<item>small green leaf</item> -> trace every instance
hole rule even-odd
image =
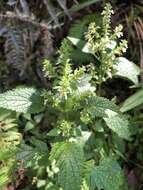
[[[120,110],[122,111],[120,112],[125,112],[137,107],[138,106],[142,104],[143,104],[143,90],[141,90],[137,92],[131,96],[127,99],[125,101],[122,106]]]
[[[58,179],[57,180],[59,185],[65,190],[81,190],[82,180],[82,172],[84,163],[84,159],[83,148],[78,144],[74,142],[59,142],[61,143],[56,143],[54,144],[51,152],[50,159],[51,161],[56,160],[57,166],[58,167],[59,167]]]
[[[92,170],[91,174],[90,185],[90,189],[93,190],[94,190],[96,186],[99,190],[101,189],[108,190],[120,190],[122,185],[124,184],[124,177],[121,169],[119,165],[116,161],[111,159],[112,158],[105,158],[105,159],[101,161],[99,166],[97,166]]]
[[[48,138],[49,137],[54,137],[58,136],[61,132],[62,131],[58,128],[55,128],[51,130],[47,133]]]
[[[27,113],[37,113],[42,111],[43,109],[43,99],[40,94],[41,93],[34,88],[20,87],[13,90],[9,91],[8,91],[2,94],[0,94],[0,107],[3,108],[18,112]]]
[[[35,167],[36,164],[37,166],[37,161],[40,161],[45,155],[48,156],[48,148],[46,144],[45,142],[44,144],[44,142],[37,139],[33,139],[32,137],[32,146],[30,146],[24,143],[21,143],[21,144],[18,151],[16,156],[17,160],[22,160],[25,168],[31,167]]]
[[[35,124],[30,121],[28,121],[25,126],[25,132],[28,131],[32,130],[35,126],[33,125]]]
[[[116,71],[117,72],[113,75],[118,76],[120,76],[126,78],[130,80],[135,84],[139,83],[138,82],[138,75],[139,75],[141,71],[139,67],[135,64],[131,62],[125,58],[123,57],[119,57],[117,60],[117,62],[114,66],[114,68]]]
[[[118,134],[118,136],[122,138],[129,139],[130,133],[129,128],[129,124],[128,120],[125,119],[122,115],[117,113],[110,110],[106,110],[106,113],[108,117],[105,117],[104,119],[108,127],[112,130],[117,134]]]

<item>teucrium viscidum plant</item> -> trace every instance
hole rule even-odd
[[[92,22],[89,26],[87,31],[85,31],[85,41],[82,41],[84,40],[79,38],[82,36],[77,37],[71,36],[75,34],[69,34],[68,38],[76,48],[80,49],[81,52],[84,53],[90,57],[92,54],[94,61],[90,62],[90,64],[87,63],[87,67],[91,74],[92,75],[94,84],[98,87],[99,91],[102,83],[115,76],[118,76],[123,77],[130,80],[137,85],[138,81],[138,76],[140,72],[140,69],[134,64],[123,57],[120,57],[126,52],[127,48],[127,41],[123,38],[122,25],[118,25],[115,29],[111,29],[111,15],[114,13],[110,4],[107,4],[102,14],[103,19],[102,17],[100,24],[98,23]]]
[[[126,43],[123,39],[118,43],[118,39],[121,35],[121,26],[117,27],[112,35],[110,27],[110,18],[112,11],[108,3],[103,13],[103,27],[97,27],[95,23],[91,23],[86,34],[87,46],[90,52],[94,55],[98,62],[98,67],[83,66],[75,68],[71,59],[71,51],[72,47],[70,41],[66,39],[63,40],[59,53],[59,57],[55,63],[45,60],[43,65],[43,69],[50,82],[50,88],[42,91],[39,91],[32,87],[20,87],[10,91],[0,94],[0,107],[10,109],[17,112],[36,114],[44,111],[46,122],[46,126],[45,130],[39,129],[32,129],[32,136],[28,141],[22,142],[17,155],[17,159],[23,161],[23,168],[32,168],[31,179],[31,186],[35,186],[39,189],[64,190],[93,190],[97,189],[114,190],[127,189],[124,174],[117,160],[125,154],[124,146],[125,140],[129,140],[131,135],[129,127],[130,125],[128,120],[120,111],[118,107],[114,102],[102,97],[98,96],[102,83],[112,76],[117,55],[121,55],[126,49]],[[122,143],[122,149],[118,144]]]
[[[108,3],[104,10],[102,13],[103,17],[102,26],[96,26],[96,23],[91,23],[89,26],[87,34],[86,33],[87,45],[89,50],[88,51],[92,53],[99,62],[99,67],[97,73],[97,82],[100,86],[102,82],[103,82],[112,77],[113,73],[114,66],[116,63],[116,58],[117,56],[121,56],[125,51],[126,53],[127,45],[127,41],[122,39],[123,40],[119,39],[123,36],[122,29],[122,25],[117,26],[114,31],[114,33],[112,32],[110,24],[111,20],[111,14],[113,14],[110,3],[109,5]]]

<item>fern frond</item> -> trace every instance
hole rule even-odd
[[[45,58],[49,57],[48,58],[53,55],[54,51],[53,46],[53,42],[52,35],[49,30],[45,27],[44,27],[42,28],[41,29],[41,40],[43,51],[43,57]]]
[[[13,28],[8,31],[6,42],[5,45],[5,51],[7,62],[7,64],[21,72],[22,72],[25,67],[26,63],[26,50],[23,38],[21,31],[15,28]]]
[[[0,189],[3,190],[3,189],[8,181],[9,181],[9,167],[3,167],[1,168],[0,166]]]
[[[0,151],[1,149],[0,154],[0,160],[6,160],[6,158],[10,158],[10,154],[13,154],[13,146],[17,145],[19,141],[20,137],[19,133],[17,131],[17,126],[16,122],[14,118],[9,111],[2,109],[0,109],[0,137],[1,139],[0,148],[1,146]]]
[[[17,126],[16,122],[11,113],[3,109],[0,109],[0,189],[5,186],[8,181],[10,181],[11,177],[12,167],[13,167],[15,154],[16,154],[17,146],[19,144],[21,137],[20,133],[17,132]]]
[[[50,58],[54,53],[53,42],[52,35],[48,29],[46,28],[48,27],[42,26],[40,29],[40,34],[38,38],[39,41],[38,50],[41,50],[37,52],[37,58],[39,63],[41,64],[44,60],[45,59]]]

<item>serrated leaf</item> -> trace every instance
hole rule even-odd
[[[124,177],[121,169],[119,165],[116,161],[111,159],[112,158],[105,158],[105,159],[101,161],[99,166],[97,166],[93,169],[91,173],[90,186],[90,190],[94,190],[96,186],[99,190],[101,189],[108,190],[120,190],[122,185],[123,185],[124,181]]]
[[[43,98],[41,96],[39,91],[34,88],[31,87],[31,88],[20,87],[10,91],[8,91],[2,94],[0,94],[0,107],[3,108],[11,110],[18,112],[27,113],[37,113],[42,111],[43,109]]]
[[[122,106],[120,110],[122,111],[120,112],[125,112],[137,107],[138,106],[142,104],[143,104],[143,90],[141,90],[137,92],[131,96],[127,99],[125,101]]]
[[[22,160],[27,161],[31,160],[34,156],[35,155],[35,151],[33,147],[30,146],[25,144],[21,144],[21,145],[17,154],[17,160]]]
[[[117,106],[111,101],[105,98],[96,96],[94,97],[89,97],[86,102],[85,108],[85,112],[90,114],[93,117],[106,117],[106,110],[111,110],[115,112],[119,112],[118,106]]]
[[[130,80],[135,84],[139,83],[138,82],[138,75],[140,74],[141,70],[137,65],[132,62],[131,62],[127,59],[123,57],[119,57],[117,60],[117,62],[114,66],[114,68],[116,71],[115,75],[118,76],[126,78]]]
[[[108,127],[112,130],[117,134],[118,134],[118,136],[125,139],[129,139],[130,135],[129,127],[129,123],[127,119],[125,119],[122,115],[117,113],[110,110],[106,110],[106,114],[109,116],[105,118],[104,119]]]
[[[45,155],[48,156],[48,148],[46,144],[45,142],[44,144],[44,142],[37,139],[32,139],[32,145],[34,146],[30,146],[26,144],[22,143],[18,151],[16,156],[17,160],[22,160],[25,168],[31,167],[35,167],[36,162],[41,160]]]
[[[84,156],[82,147],[74,142],[59,142],[61,143],[56,143],[54,144],[51,152],[50,159],[51,161],[56,160],[57,166],[58,167],[59,167],[58,179],[57,180],[58,184],[65,190],[79,190],[81,189],[82,181],[82,173],[84,160]]]
[[[48,152],[48,148],[46,143],[43,141],[39,140],[35,138],[31,138],[31,142],[33,146],[34,145],[37,151],[40,153]]]

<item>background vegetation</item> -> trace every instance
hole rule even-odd
[[[98,189],[113,190],[125,189],[136,190],[143,188],[143,151],[142,146],[143,126],[143,91],[142,87],[143,51],[143,0],[108,1],[102,0],[35,0],[1,0],[0,5],[0,190],[30,190],[35,189],[62,190],[94,190]]]

